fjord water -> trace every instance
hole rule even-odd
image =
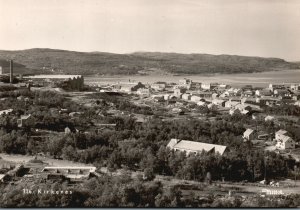
[[[300,70],[299,69],[295,70],[285,70],[264,72],[252,73],[225,74],[201,75],[142,75],[102,76],[89,76],[85,77],[85,82],[88,84],[102,84],[100,85],[111,84],[121,82],[137,81],[141,82],[145,84],[150,83],[161,81],[168,82],[173,82],[178,83],[179,79],[186,78],[192,79],[192,81],[206,83],[217,83],[228,84],[234,87],[240,87],[246,84],[250,84],[256,87],[266,87],[269,83],[278,84],[283,84],[300,83]]]

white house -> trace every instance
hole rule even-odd
[[[248,141],[254,140],[255,138],[255,131],[249,128],[243,133],[243,138]]]
[[[192,82],[192,80],[190,79],[185,78],[180,80],[179,81],[179,85],[182,86],[186,86],[191,84]]]
[[[271,96],[272,94],[273,93],[269,90],[267,89],[263,89],[261,90],[256,90],[255,93],[257,96]]]
[[[186,91],[186,89],[184,88],[178,88],[174,89],[174,95],[179,96],[185,93]]]
[[[209,83],[202,83],[201,86],[202,89],[206,90],[210,90],[211,88],[211,84]]]
[[[0,115],[12,113],[10,112],[13,112],[13,109],[6,109],[8,110],[4,110],[0,111]]]
[[[276,148],[279,149],[283,150],[288,149],[295,149],[295,141],[291,138],[288,136],[284,136],[281,140],[277,141]]]
[[[166,84],[164,83],[155,83],[151,85],[151,88],[157,91],[161,91],[165,90],[166,86]]]
[[[197,102],[198,107],[199,106],[203,106],[206,105],[206,102],[204,101],[201,101]]]
[[[182,97],[183,100],[190,100],[191,99],[191,95],[189,94],[183,94]]]
[[[285,130],[281,129],[275,133],[275,139],[276,141],[280,141],[284,139],[285,137],[286,135],[287,137],[288,132]]]
[[[221,99],[214,99],[213,98],[212,103],[219,106],[225,106],[225,101]]]
[[[269,115],[267,116],[266,116],[264,120],[265,120],[265,122],[269,121],[273,121],[274,119],[274,117]]]
[[[32,127],[35,123],[34,119],[31,114],[27,115],[21,115],[20,119],[17,120],[18,127],[22,127],[27,126]]]
[[[225,107],[230,108],[234,107],[239,104],[241,103],[237,101],[232,101],[230,100],[225,102]]]
[[[200,98],[202,97],[194,95],[190,97],[192,98],[190,100],[194,102],[198,102],[202,99]]]

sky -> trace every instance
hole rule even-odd
[[[300,61],[300,0],[294,0],[8,0],[0,0],[0,50],[17,50],[35,48],[50,48],[89,52],[94,51],[118,53],[130,53],[138,51],[172,52],[187,53],[227,54],[282,58],[289,61]]]

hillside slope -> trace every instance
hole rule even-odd
[[[36,72],[35,70],[32,70],[25,67],[25,66],[14,61],[13,68],[15,74],[30,74]],[[1,56],[0,59],[0,65],[2,68],[3,74],[9,74],[10,70],[10,64],[9,60],[4,59],[3,60]]]
[[[215,73],[233,73],[252,72],[267,71],[279,69],[295,69],[300,67],[296,64],[287,62],[283,59],[273,58],[248,57],[244,56],[226,55],[191,54],[164,53],[150,52],[140,52],[129,54],[119,54],[96,52],[89,53],[50,49],[44,49],[38,48],[34,49],[15,51],[0,51],[0,59],[13,59],[14,61],[23,65],[27,68],[37,70],[41,73],[47,73],[51,72],[55,73],[78,74],[90,75],[93,74],[136,74],[141,71],[158,70],[175,74],[192,74]]]

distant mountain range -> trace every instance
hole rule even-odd
[[[223,73],[237,73],[256,72],[276,70],[287,69],[299,69],[299,63],[293,63],[277,58],[270,58],[254,57],[231,55],[188,54],[151,52],[138,52],[130,54],[118,54],[99,52],[80,52],[52,49],[37,48],[28,50],[10,51],[0,50],[0,64],[5,71],[9,71],[9,59],[13,59],[15,63],[15,73],[48,73],[82,74],[85,75],[112,75],[137,74],[141,73],[146,74],[153,72],[169,73],[174,74],[200,74]]]

